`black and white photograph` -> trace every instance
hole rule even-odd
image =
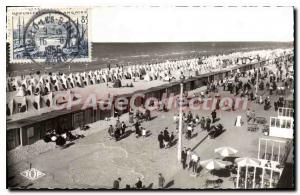
[[[138,190],[168,191],[181,190],[213,191],[296,190],[296,144],[295,140],[296,122],[296,85],[295,28],[296,8],[292,6],[246,6],[154,6],[79,6],[70,2],[68,6],[39,6],[20,3],[5,6],[6,28],[0,32],[5,35],[6,65],[6,127],[5,131],[6,155],[3,159],[6,163],[6,187],[10,190],[109,190],[113,191]]]

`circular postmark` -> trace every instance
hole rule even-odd
[[[67,15],[59,11],[55,10],[43,10],[38,12],[30,19],[25,27],[24,32],[23,38],[25,51],[25,55],[34,62],[37,63],[55,64],[58,63],[67,63],[71,61],[78,55],[79,51],[79,34],[78,25]]]

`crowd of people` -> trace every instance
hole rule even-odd
[[[123,138],[121,137],[125,135],[125,132],[127,127],[124,121],[120,122],[119,118],[118,120],[117,118],[115,126],[111,125],[110,125],[108,129],[108,133],[111,137],[115,139],[115,141],[119,141],[119,140]]]
[[[183,133],[188,141],[198,134],[194,130],[198,125],[202,131],[208,131],[210,138],[214,138],[222,133],[223,129],[222,124],[213,125],[218,120],[216,111],[221,109],[220,101],[221,97],[218,92],[219,90],[228,91],[235,97],[246,97],[251,101],[258,103],[265,104],[263,109],[269,109],[271,106],[271,101],[268,95],[263,101],[263,97],[256,91],[262,91],[266,88],[270,90],[270,96],[280,83],[283,83],[285,89],[291,88],[293,83],[288,71],[288,61],[292,62],[293,59],[282,58],[284,59],[273,61],[263,67],[241,72],[239,70],[222,79],[208,82],[206,91],[201,91],[199,95],[194,94],[193,97],[199,96],[199,103],[203,100],[208,97],[211,92],[217,97],[217,102],[211,113],[211,117],[207,116],[199,116],[197,113],[194,117],[191,111],[187,113],[184,112],[182,117],[183,123]],[[129,122],[134,128],[137,137],[146,136],[147,130],[141,126],[141,120],[149,121],[151,118],[151,114],[149,110],[144,108],[145,109],[137,109],[135,113],[131,110],[129,113]],[[174,119],[176,126],[175,133],[169,131],[168,127],[161,131],[158,136],[159,148],[162,149],[171,147],[176,140],[175,136],[178,132],[179,124],[179,114],[175,114]],[[118,141],[122,135],[124,135],[126,126],[124,122],[120,123],[118,119],[114,128],[111,124],[108,133]],[[249,109],[246,111],[247,123],[255,119],[255,111]],[[279,100],[274,102],[275,111],[276,110],[283,105],[284,100],[283,96],[280,96]],[[159,107],[161,111],[168,111],[164,104],[161,100]],[[232,106],[227,109],[234,111],[236,107],[235,102],[235,98],[233,98]],[[257,90],[257,81],[260,84]],[[269,88],[271,82],[272,88]],[[186,94],[184,98],[188,98]]]
[[[184,148],[181,153],[181,159],[182,167],[183,169],[192,170],[192,172],[193,176],[197,176],[199,167],[200,167],[200,157],[194,152],[189,148],[184,147]]]
[[[158,136],[159,148],[161,149],[165,148],[169,148],[174,144],[175,138],[174,132],[169,133],[168,127],[167,127],[163,130],[165,131],[160,131],[159,135]]]

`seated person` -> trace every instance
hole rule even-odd
[[[270,163],[269,159],[265,165],[265,167],[271,167],[271,161]]]
[[[149,121],[151,119],[151,115],[150,110],[146,109],[145,114],[145,119]]]
[[[192,133],[191,129],[188,128],[186,135],[187,139],[191,139]]]
[[[110,125],[108,129],[108,134],[112,137],[114,137],[114,129],[112,125]]]

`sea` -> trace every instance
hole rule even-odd
[[[293,42],[171,42],[158,42],[156,43],[92,43],[92,61],[83,63],[74,63],[72,62],[60,64],[26,63],[22,64],[11,64],[7,59],[6,69],[8,74],[13,75],[18,75],[32,73],[38,71],[42,73],[45,72],[72,72],[99,69],[108,67],[125,66],[135,64],[147,64],[161,62],[169,60],[175,60],[193,58],[200,58],[204,56],[226,54],[237,52],[244,52],[254,50],[285,48],[294,48]]]

